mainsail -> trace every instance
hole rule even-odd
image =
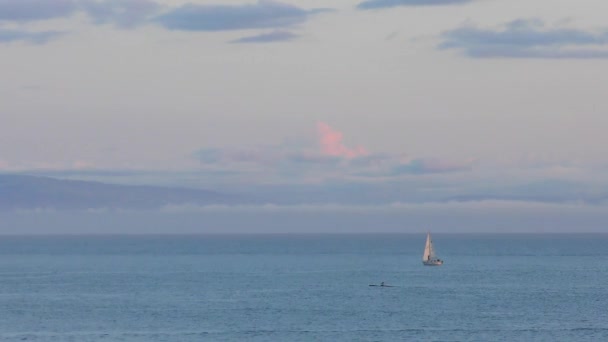
[[[435,254],[433,248],[432,241],[430,235],[430,233],[427,233],[427,237],[423,256],[423,261],[434,260],[435,258]]]

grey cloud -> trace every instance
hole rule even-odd
[[[193,156],[201,162],[206,164],[211,163],[216,163],[222,160],[222,154],[220,149],[214,148],[207,148],[196,151]]]
[[[454,163],[437,160],[423,159],[416,159],[409,162],[394,167],[392,171],[393,175],[408,174],[418,174],[441,173],[468,171],[472,170],[472,163],[468,161],[460,163]]]
[[[299,36],[295,34],[287,31],[272,31],[274,32],[260,34],[258,35],[245,37],[234,40],[232,43],[265,43],[286,41],[293,40]]]
[[[369,0],[361,2],[357,6],[357,8],[366,10],[369,9],[375,9],[395,7],[404,6],[431,6],[454,5],[459,5],[467,3],[474,1],[475,0]]]
[[[298,168],[305,164],[312,165],[337,165],[344,160],[339,157],[323,155],[317,152],[304,150],[304,151],[297,150],[289,146],[277,145],[275,146],[255,146],[247,148],[207,148],[199,150],[194,153],[194,157],[200,161],[203,165],[212,165],[233,166],[238,168],[244,164],[257,165],[273,168],[285,167],[291,165]]]
[[[37,169],[35,170],[28,170],[24,172],[11,173],[9,174],[27,175],[40,176],[58,178],[65,178],[84,179],[88,178],[99,179],[109,178],[132,177],[140,177],[154,173],[150,171],[139,170],[117,169],[42,169]],[[1,171],[0,176],[3,174]]]
[[[76,13],[85,13],[96,25],[112,24],[120,28],[133,28],[144,23],[155,23],[171,30],[200,31],[217,31],[251,29],[278,28],[290,27],[304,22],[311,16],[317,13],[328,11],[330,9],[316,9],[308,10],[292,5],[269,0],[260,0],[256,3],[239,5],[210,5],[188,4],[166,10],[163,14],[157,15],[167,7],[153,0],[22,0],[0,0],[0,21],[24,22],[60,18],[65,18]],[[277,30],[272,32],[249,36],[234,40],[233,43],[263,43],[293,40],[299,36],[288,31]],[[28,41],[38,43],[46,42],[58,35],[50,32],[32,33],[5,30],[0,42],[19,41]]]
[[[359,156],[350,160],[349,165],[356,167],[365,167],[385,164],[394,161],[397,157],[389,155],[378,153],[373,153],[375,154],[370,154],[362,156]]]
[[[244,163],[253,164],[270,164],[282,157],[278,151],[274,148],[250,147],[252,148],[228,148],[224,149],[216,148],[206,148],[195,152],[194,155],[202,164],[240,164]]]
[[[204,5],[188,4],[173,10],[156,18],[157,22],[168,29],[190,31],[217,31],[251,29],[288,27],[306,21],[310,15],[323,11],[323,9],[307,10],[291,5],[268,0],[261,0],[254,4],[236,5]]]
[[[0,21],[4,20],[9,21],[21,21],[44,20],[68,16],[78,9],[77,3],[72,0],[0,0]]]
[[[127,1],[121,0],[0,0],[0,21],[31,21],[61,18],[67,17],[77,12],[85,12],[97,24],[101,24],[112,23],[120,27],[129,28],[143,22],[159,10],[161,6],[157,2],[150,0],[131,0]]]
[[[62,35],[64,33],[57,31],[48,31],[32,32],[17,30],[6,30],[0,29],[0,43],[22,42],[26,42],[34,44],[44,44]]]
[[[553,179],[545,179],[545,180],[530,182],[524,182],[520,184],[505,185],[495,184],[490,187],[486,187],[482,189],[469,189],[460,193],[459,195],[447,198],[450,200],[462,202],[471,201],[484,201],[489,200],[512,201],[530,201],[546,203],[568,203],[594,205],[603,205],[608,204],[608,193],[603,190],[598,190],[598,185],[577,181],[569,181]]]
[[[291,153],[287,155],[285,159],[290,162],[302,164],[324,164],[326,165],[331,164],[336,165],[343,161],[341,157],[322,155],[318,153],[294,152],[296,153]]]
[[[437,48],[442,49],[454,49],[463,51],[467,56],[479,58],[608,58],[608,51],[606,47],[608,36],[608,32],[594,33],[576,29],[560,28],[545,28],[543,22],[538,20],[517,20],[506,24],[502,30],[481,29],[473,26],[466,26],[442,33],[443,41]]]
[[[379,154],[377,155],[370,155],[357,158],[351,161],[350,165],[357,169],[354,175],[365,178],[380,178],[384,179],[406,175],[413,175],[440,174],[445,173],[468,172],[473,171],[474,160],[451,161],[421,158],[404,161],[398,156],[383,155]]]
[[[473,161],[469,160],[459,161],[448,161],[436,159],[416,159],[405,161],[402,155],[372,154],[351,158],[328,155],[310,148],[295,148],[288,146],[278,145],[257,147],[220,149],[216,148],[201,149],[193,155],[206,168],[221,168],[248,173],[254,170],[262,173],[263,177],[271,175],[277,178],[285,177],[291,181],[303,181],[309,177],[320,179],[329,179],[333,177],[355,177],[369,180],[398,178],[403,175],[419,175],[464,172],[472,171]]]
[[[103,1],[90,0],[81,2],[82,9],[93,19],[96,24],[103,24],[112,23],[121,28],[131,28],[146,21],[149,17],[154,14],[160,9],[160,5],[154,1],[146,0],[132,0],[128,1],[120,0],[107,0]]]

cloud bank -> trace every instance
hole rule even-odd
[[[408,174],[419,174],[442,173],[465,171],[472,171],[473,159],[458,162],[450,161],[446,161],[435,159],[415,159],[406,163],[401,163],[393,168],[393,175]]]
[[[455,5],[459,5],[467,3],[474,1],[475,0],[368,0],[362,2],[357,5],[357,8],[365,10],[406,6],[432,6]]]
[[[473,161],[469,160],[456,162],[425,158],[411,158],[401,155],[394,155],[370,152],[362,146],[352,147],[345,143],[343,133],[324,122],[317,122],[316,146],[313,142],[301,145],[253,146],[242,148],[205,148],[196,152],[195,156],[204,168],[227,170],[237,172],[248,173],[250,178],[252,173],[259,173],[277,179],[285,178],[294,181],[305,181],[310,178],[319,181],[331,178],[351,177],[368,179],[377,178],[393,178],[405,175],[417,175],[458,172],[466,172],[472,169]]]
[[[608,32],[590,32],[568,28],[547,27],[541,20],[517,20],[508,23],[499,29],[484,29],[469,25],[445,32],[441,35],[443,40],[438,47],[442,50],[451,49],[462,51],[465,55],[475,58],[575,58],[579,59],[592,58],[608,58]]]

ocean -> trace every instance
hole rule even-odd
[[[445,265],[438,267],[424,267],[421,262],[426,234],[346,234],[333,235],[49,236],[0,236],[0,341],[434,341],[608,341],[608,234],[433,234],[435,249]],[[382,281],[395,287],[369,287]]]

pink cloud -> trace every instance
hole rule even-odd
[[[321,151],[325,155],[330,156],[352,158],[369,154],[363,147],[349,148],[344,145],[342,141],[344,135],[340,132],[335,130],[326,123],[322,122],[317,122],[317,129]]]

